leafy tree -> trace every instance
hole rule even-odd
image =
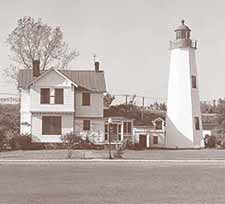
[[[19,105],[0,105],[0,150],[1,148],[3,143],[4,143],[8,140],[12,139],[12,138],[17,136],[19,133],[20,118],[19,113]]]
[[[28,69],[32,68],[32,61],[38,59],[40,60],[40,64],[41,70],[46,70],[53,66],[61,69],[66,68],[69,64],[78,54],[75,50],[70,51],[67,44],[63,41],[63,33],[59,26],[54,28],[42,22],[42,19],[35,19],[31,17],[23,17],[18,20],[17,26],[9,35],[6,42],[12,52],[10,56],[12,63],[9,68],[5,70],[6,74],[11,78],[16,80],[18,68]]]
[[[164,119],[165,119],[165,114],[163,111],[162,113],[158,112],[154,112],[147,110],[143,111],[143,119],[141,116],[142,108],[136,105],[132,104],[122,104],[118,105],[110,106],[109,109],[104,110],[104,116],[107,117],[120,116],[129,118],[134,119],[136,124],[141,125],[152,125],[151,121],[152,121],[157,118],[160,117]]]
[[[111,95],[108,93],[107,92],[104,96],[104,107],[109,107],[115,98],[115,97]]]

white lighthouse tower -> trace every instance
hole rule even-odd
[[[196,64],[195,52],[197,48],[197,42],[190,39],[190,28],[184,24],[184,20],[182,20],[181,24],[175,31],[176,35],[176,39],[170,42],[170,70],[169,75],[168,96],[167,107],[166,130],[166,147],[177,148],[199,148],[201,143],[202,135],[202,127],[200,105],[198,80]]]

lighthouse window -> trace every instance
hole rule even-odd
[[[185,39],[186,37],[186,31],[180,30],[176,32],[176,39]]]
[[[196,130],[200,130],[199,117],[194,117],[195,127]]]
[[[192,88],[197,88],[196,76],[192,76]]]

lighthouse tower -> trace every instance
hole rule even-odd
[[[199,94],[198,78],[197,73],[196,63],[195,52],[197,48],[197,42],[190,39],[190,33],[191,31],[189,27],[185,25],[184,20],[182,20],[181,24],[175,31],[176,35],[176,39],[170,42],[170,70],[169,75],[168,96],[167,107],[166,130],[166,140],[165,138],[166,147],[177,148],[199,148],[201,143],[202,135],[202,127],[200,107]]]

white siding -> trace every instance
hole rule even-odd
[[[73,114],[40,114],[36,113],[38,114],[32,114],[32,140],[33,142],[52,143],[60,143],[62,142],[60,138],[62,136],[60,135],[42,135],[42,116],[61,116],[62,118],[62,133],[63,135],[67,133],[69,133],[73,131]]]
[[[44,76],[38,81],[31,86],[29,90],[21,90],[21,129],[21,133],[31,133],[33,142],[56,143],[61,143],[60,135],[42,135],[42,116],[62,116],[62,135],[73,131],[73,127],[75,126],[76,133],[84,137],[88,134],[91,141],[95,143],[104,143],[104,130],[103,107],[104,109],[103,100],[103,93],[91,93],[91,106],[82,106],[82,91],[78,91],[71,83],[71,81],[66,79],[59,74],[55,70],[51,70],[48,74]],[[54,95],[54,88],[64,88],[64,104],[54,104],[54,98],[50,97],[50,104],[40,104],[40,88],[50,88],[50,95]],[[87,132],[88,131],[83,131],[83,119],[91,119],[91,130]],[[74,121],[74,111],[76,115],[76,117]],[[75,97],[76,99],[75,104],[74,101]]]
[[[147,136],[146,145],[148,147],[165,147],[165,131],[163,130],[157,130],[153,129],[146,127],[148,128],[142,127],[134,127],[133,130],[134,139],[133,140],[134,143],[139,143],[139,139],[140,135],[145,135]],[[156,136],[158,137],[158,144],[153,144],[153,137]]]
[[[76,91],[76,117],[103,117],[103,110],[104,106],[103,101],[103,93],[91,93],[91,105],[89,106],[83,106],[82,103],[82,92],[80,91]]]
[[[96,143],[103,143],[104,141],[104,119],[84,118],[86,119],[75,118],[75,133],[80,136],[81,136],[84,140],[87,136],[91,142]],[[83,128],[83,120],[88,120],[92,121],[89,123],[91,124],[90,131],[84,131]]]
[[[39,112],[37,111],[44,112],[51,112],[49,111],[56,112],[74,112],[74,94],[75,88],[71,85],[70,81],[65,79],[53,70],[52,71],[38,81],[33,85],[32,85],[30,89],[31,101],[31,111],[34,112]],[[50,95],[54,97],[54,88],[63,88],[64,90],[64,104],[54,104],[54,99],[55,98],[51,97],[51,103],[53,104],[40,104],[40,89],[42,88],[50,88]]]
[[[31,107],[30,100],[30,93],[29,89],[21,89],[20,92],[20,102],[21,100],[20,107],[20,112],[29,112],[30,110],[30,105]]]
[[[31,134],[31,121],[30,104],[30,94],[29,90],[25,89],[21,89],[20,92],[20,98],[21,101],[20,106],[20,134]]]
[[[20,134],[22,135],[31,134],[31,113],[29,112],[21,112],[20,115]]]

